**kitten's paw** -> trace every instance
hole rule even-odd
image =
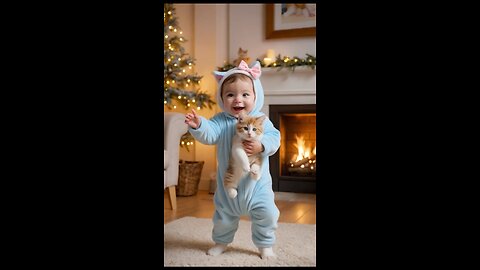
[[[251,175],[252,179],[257,181],[258,180],[262,177],[260,176],[262,175],[258,174],[251,173]]]
[[[229,188],[227,191],[228,194],[230,198],[234,199],[237,195],[237,190],[232,188]]]
[[[258,174],[260,171],[260,166],[257,164],[253,164],[251,167],[250,171],[255,174]]]
[[[260,166],[256,164],[253,164],[251,167],[251,175],[254,180],[259,180],[261,176],[260,171]]]

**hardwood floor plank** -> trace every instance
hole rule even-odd
[[[310,204],[302,203],[292,203],[292,204],[288,206],[289,207],[280,212],[280,215],[279,222],[295,223],[310,210],[314,207]]]
[[[297,220],[295,223],[300,224],[316,224],[316,209],[310,209],[310,210]]]
[[[280,212],[279,222],[309,224],[316,224],[316,198],[315,194],[304,194],[280,192],[282,193],[276,193],[275,202]],[[213,201],[213,194],[210,194],[206,191],[198,191],[197,195],[185,197],[177,196],[177,209],[175,210],[170,209],[168,197],[168,192],[164,192],[164,224],[187,216],[212,219],[215,209]],[[249,220],[248,216],[242,216],[240,220]]]

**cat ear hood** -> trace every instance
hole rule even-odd
[[[224,112],[225,110],[223,101],[221,97],[221,88],[226,78],[233,74],[238,73],[244,74],[252,79],[255,93],[255,104],[254,108],[249,115],[254,116],[259,114],[263,106],[264,102],[264,93],[263,88],[259,79],[261,75],[261,69],[260,62],[256,61],[252,66],[253,67],[248,67],[247,63],[242,60],[238,67],[233,68],[225,72],[215,71],[213,73],[216,79],[218,84],[216,98],[217,96],[217,103]]]

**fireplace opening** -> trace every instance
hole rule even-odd
[[[285,147],[281,148],[280,155],[280,174],[287,176],[311,176],[315,177],[316,171],[316,130],[315,125],[316,119],[316,115],[311,113],[299,114],[289,114],[287,113],[280,116],[280,131],[283,136],[283,144]]]
[[[272,175],[272,183],[274,191],[278,191],[308,193],[316,193],[316,187],[317,168],[316,153],[316,109],[314,103],[309,105],[269,105],[269,116],[273,124],[281,132],[281,145],[276,154],[270,157],[270,168]]]

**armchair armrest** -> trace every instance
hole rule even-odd
[[[184,123],[184,114],[173,112],[164,112],[164,150],[167,150],[168,165],[165,176],[165,181],[164,187],[178,184],[179,150],[180,146],[180,142],[182,135],[186,133],[188,129],[188,125]]]

